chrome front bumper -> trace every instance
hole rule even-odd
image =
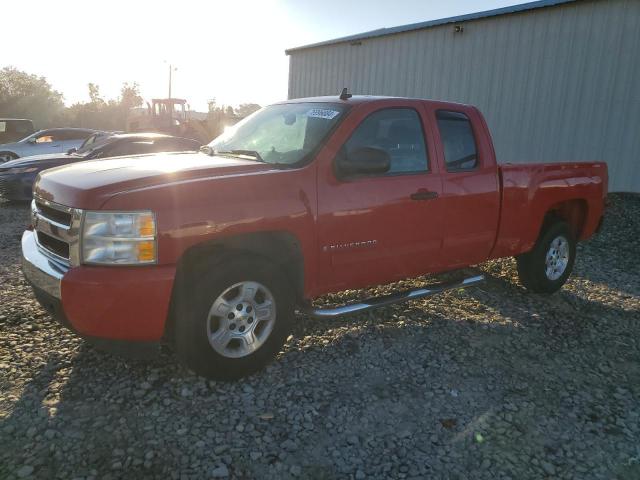
[[[24,276],[30,284],[57,299],[61,299],[61,282],[64,275],[68,270],[69,267],[53,260],[39,249],[36,240],[36,233],[28,230],[23,233],[22,240],[22,268]]]

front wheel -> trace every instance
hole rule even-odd
[[[522,284],[529,290],[539,293],[552,293],[558,290],[564,285],[572,270],[576,252],[576,242],[569,226],[566,222],[558,220],[544,229],[535,246],[530,252],[520,255],[516,258],[519,277]]]
[[[250,374],[260,369],[273,359],[281,348],[290,332],[294,316],[294,298],[286,280],[274,265],[259,257],[248,256],[233,258],[214,265],[209,269],[194,274],[183,280],[187,285],[180,286],[176,306],[175,346],[178,357],[186,366],[198,374],[212,379],[233,380]]]

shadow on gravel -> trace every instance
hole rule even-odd
[[[638,238],[640,234],[640,194],[632,194],[612,194],[608,196],[609,205],[606,210],[601,231],[589,240],[578,245],[577,262],[574,275],[599,284],[605,285],[616,290],[622,294],[640,297],[640,284],[637,277],[640,266],[640,257],[638,253]]]
[[[524,288],[489,272],[484,271],[487,286],[474,289],[470,289],[464,292],[486,305],[499,311],[504,317],[511,318],[516,313],[519,326],[524,327],[544,327],[551,334],[578,334],[587,327],[593,327],[601,317],[632,320],[637,319],[638,312],[621,308],[598,301],[589,300],[577,295],[565,288],[553,294],[548,295],[530,293]],[[513,302],[505,301],[506,294],[520,307],[514,311]]]
[[[15,447],[25,449],[33,441],[38,431],[47,432],[51,423],[50,412],[45,406],[45,400],[50,392],[50,387],[54,382],[60,367],[60,358],[53,354],[47,363],[41,367],[33,377],[30,382],[26,384],[18,400],[12,407],[11,414],[0,421],[0,431],[23,439]],[[13,478],[9,472],[3,472],[3,467],[0,463],[0,473],[3,478]],[[29,419],[29,428],[23,428],[25,416]],[[47,468],[55,469],[55,464],[49,464]],[[8,441],[3,447],[9,447]],[[38,467],[35,463],[32,467]],[[40,464],[45,465],[44,461]]]
[[[128,456],[123,447],[149,430],[150,422],[141,420],[141,412],[156,400],[154,395],[146,395],[159,384],[141,385],[142,378],[149,377],[149,371],[154,369],[169,370],[166,374],[180,381],[180,369],[167,354],[154,361],[125,360],[100,351],[83,342],[74,354],[63,357],[52,351],[47,361],[24,387],[19,399],[13,406],[11,414],[0,421],[0,432],[10,433],[14,438],[3,446],[10,451],[22,454],[28,459],[24,466],[35,468],[38,478],[92,476],[99,472],[113,471],[116,479],[125,476],[121,469],[131,467],[134,459]],[[148,462],[143,472],[152,479],[162,476],[159,467],[151,462],[158,452],[149,456],[147,451],[147,458],[142,455],[136,459],[136,467]],[[38,449],[38,456],[30,456],[29,451],[36,444]],[[2,466],[0,461],[0,478],[4,478]],[[9,478],[16,472],[6,472]],[[68,334],[68,330],[60,328],[63,333]],[[22,425],[30,425],[26,430]]]

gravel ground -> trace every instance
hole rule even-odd
[[[0,478],[293,478],[328,479],[341,478],[556,479],[640,479],[640,466],[640,196],[611,195],[612,204],[601,235],[580,245],[574,274],[564,290],[552,296],[528,295],[518,283],[513,259],[490,262],[480,267],[489,276],[485,286],[391,307],[372,314],[325,322],[303,318],[277,360],[263,372],[236,383],[209,382],[191,375],[167,353],[151,363],[127,361],[98,351],[59,326],[38,306],[21,276],[19,265],[19,237],[26,221],[26,208],[0,204]],[[322,300],[341,301],[357,292]]]

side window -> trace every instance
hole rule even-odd
[[[81,139],[87,138],[91,134],[85,131],[63,130],[55,129],[42,132],[36,139],[36,143],[49,143],[69,140],[76,139]]]
[[[475,139],[469,118],[463,113],[442,110],[437,112],[437,121],[441,139],[444,149],[445,160],[447,171],[462,171],[474,169],[478,164],[477,151]]]
[[[74,140],[83,140],[87,138],[92,135],[92,132],[83,130],[60,130],[57,135],[59,140],[67,141]]]
[[[422,124],[418,114],[415,110],[406,108],[390,108],[375,112],[367,117],[356,129],[344,146],[344,153],[348,155],[355,150],[366,147],[371,147],[385,150],[389,155],[392,164],[387,174],[422,173],[428,171],[428,157]]]
[[[37,136],[35,142],[39,144],[44,143],[51,143],[55,141],[59,141],[57,135],[54,135],[54,132],[48,131],[47,131]]]

